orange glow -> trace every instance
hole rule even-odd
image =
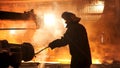
[[[32,31],[28,29],[29,30],[21,29],[22,28],[34,28],[35,30],[36,26],[36,23],[35,25],[34,21],[31,20],[27,21],[17,20],[19,21],[5,20],[0,20],[0,33],[1,31],[0,35],[0,39],[5,39],[9,41],[7,42],[14,43],[23,43],[23,39],[24,41],[23,36],[25,39],[24,34],[28,31]],[[28,36],[30,35],[29,33]],[[19,31],[19,29],[20,29],[20,30]]]
[[[67,59],[58,59],[56,60],[62,64],[70,64],[70,61],[72,60],[65,58]]]
[[[70,3],[70,4],[66,2],[66,3],[64,6],[62,2],[58,4],[59,3],[55,2],[52,4],[47,3],[37,2],[33,2],[33,0],[30,0],[30,2],[19,1],[15,2],[14,0],[12,4],[12,1],[11,1],[3,2],[4,4],[2,5],[0,5],[0,9],[2,10],[23,12],[30,9],[35,9],[33,10],[38,11],[34,13],[37,15],[37,23],[39,23],[40,27],[37,29],[15,30],[0,30],[0,39],[5,39],[9,41],[11,43],[20,43],[27,42],[31,43],[34,47],[36,52],[45,47],[52,41],[57,38],[60,38],[64,33],[66,29],[65,27],[66,25],[64,20],[59,18],[61,13],[62,12],[66,10],[68,11],[72,11],[79,14],[80,11],[84,11],[84,13],[87,13],[89,9],[90,10],[89,13],[102,13],[104,8],[104,3],[99,1],[95,4],[91,6],[89,6],[83,9],[82,10],[81,7],[79,12],[79,7],[77,8],[72,8],[77,6],[72,5],[71,7],[71,2],[69,1]],[[84,16],[79,15],[77,15],[82,17],[81,22],[87,29],[89,39],[90,43],[91,50],[92,56],[92,63],[95,64],[100,64],[103,62],[101,61],[106,61],[107,58],[113,56],[117,56],[117,60],[118,58],[120,60],[119,56],[120,56],[119,54],[113,54],[116,53],[114,49],[118,49],[119,48],[114,48],[113,50],[113,45],[109,44],[103,44],[104,39],[106,42],[105,37],[104,37],[98,34],[95,37],[95,28],[92,26],[91,25],[95,24],[97,20],[92,21],[90,20],[89,22],[89,16],[86,15],[85,17],[88,20],[84,19]],[[56,50],[51,50],[50,48],[45,50],[34,57],[32,61],[43,62],[55,62],[65,64],[70,64],[71,57],[70,55],[68,46],[60,48],[58,48],[54,49]],[[34,21],[32,20],[24,21],[20,20],[15,21],[5,20],[0,20],[0,28],[36,28],[36,25]],[[107,56],[109,57],[105,58],[103,57]],[[68,1],[69,0],[64,0],[64,1]],[[34,1],[40,1],[38,0],[36,0]],[[51,1],[55,1],[54,0],[50,0]],[[41,1],[44,1],[44,0],[40,0]],[[96,14],[95,17],[93,18],[96,18]],[[8,4],[7,2],[8,2],[10,3]],[[47,0],[46,1],[49,1],[49,0]],[[92,17],[91,15],[90,18]],[[112,61],[107,61],[110,62]],[[62,0],[58,0],[60,1]],[[12,5],[12,9],[11,7]],[[108,38],[107,40],[109,40]],[[111,52],[109,53],[107,52]],[[54,12],[51,12],[52,11]],[[112,55],[111,53],[112,52]]]
[[[17,32],[14,30],[10,30],[10,34],[15,34]]]
[[[103,13],[104,7],[104,1],[98,1],[94,3],[93,1],[93,3],[89,5],[84,8],[84,12],[89,13]]]
[[[98,13],[102,13],[104,8],[104,4],[103,1],[99,1],[95,4],[97,5],[93,7],[95,11],[96,9]]]
[[[19,43],[28,42],[32,43],[35,49],[35,52],[39,51],[41,49],[46,46],[48,46],[48,43],[57,38],[60,38],[63,34],[66,31],[64,30],[66,25],[64,22],[65,22],[62,18],[62,20],[57,19],[56,15],[57,16],[59,15],[49,12],[51,13],[43,13],[43,22],[40,21],[42,20],[39,20],[36,22],[42,24],[40,28],[36,30],[1,30],[0,33],[1,31],[0,35],[0,39],[7,39],[11,44],[11,42],[14,43]],[[35,57],[34,57],[32,61],[39,62],[58,62],[64,64],[70,64],[70,58],[71,60],[68,47],[63,47],[63,48],[52,50],[46,50],[42,52]],[[26,21],[14,21],[4,20],[6,21],[0,20],[0,25],[1,23],[0,27],[5,28],[35,28],[35,24],[34,21],[30,20]],[[38,16],[38,18],[41,18],[40,13],[41,12],[36,12],[36,13]],[[93,63],[100,63],[98,62],[100,61],[97,60],[93,61]],[[20,7],[18,10],[17,8],[17,12],[19,10],[23,11],[25,10],[22,10],[26,8],[21,9]],[[15,6],[14,10],[16,8]],[[37,11],[39,11],[38,9]],[[34,24],[32,24],[33,22]]]
[[[93,59],[92,62],[94,64],[102,64],[99,59]]]

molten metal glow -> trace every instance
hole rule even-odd
[[[100,60],[98,59],[92,59],[92,63],[95,64],[101,64]]]
[[[70,61],[72,60],[68,59],[58,59],[56,60],[62,64],[70,64]]]

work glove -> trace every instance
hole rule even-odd
[[[49,44],[48,46],[52,49],[56,48],[58,44],[59,40],[60,39],[57,39],[55,40],[50,43]]]
[[[48,47],[51,47],[49,48],[54,49],[56,47],[54,43],[55,42],[50,42],[52,43],[49,43]]]

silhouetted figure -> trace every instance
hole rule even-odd
[[[49,45],[50,48],[53,49],[57,47],[65,46],[65,45],[69,44],[70,51],[71,57],[71,63],[70,67],[73,68],[90,68],[91,62],[92,64],[91,60],[91,56],[89,44],[86,30],[84,26],[80,24],[79,25],[79,20],[80,22],[81,18],[76,17],[76,15],[70,12],[65,12],[62,14],[62,18],[66,21],[65,23],[67,24],[66,28],[67,28],[66,32],[63,37],[60,38],[62,39],[57,39],[51,42]]]

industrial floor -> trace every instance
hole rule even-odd
[[[36,63],[38,62],[34,63],[22,63],[20,67],[21,68],[70,68],[69,64],[59,64],[55,63],[57,64],[53,63],[43,63],[45,64],[41,63]],[[93,64],[92,63],[91,68],[120,68],[120,64]]]

